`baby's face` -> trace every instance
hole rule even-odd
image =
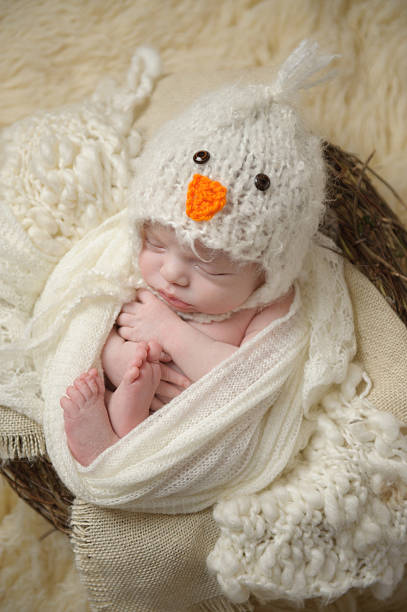
[[[208,314],[222,314],[239,307],[263,281],[259,275],[257,264],[252,263],[240,265],[232,261],[223,251],[211,251],[199,245],[195,246],[199,257],[192,250],[178,242],[175,231],[171,228],[156,224],[144,227],[143,246],[139,258],[139,267],[144,280],[151,288],[158,292],[172,309],[183,312],[196,312]]]

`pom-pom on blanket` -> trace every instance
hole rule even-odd
[[[19,339],[33,304],[37,301],[31,326],[31,353],[28,364],[12,360],[10,351],[5,352],[15,375],[11,384],[4,384],[3,403],[21,409],[44,425],[48,451],[62,479],[79,497],[97,504],[155,512],[192,512],[216,503],[215,518],[221,527],[221,535],[209,561],[227,595],[234,601],[245,601],[251,592],[266,598],[284,596],[295,600],[316,595],[337,596],[353,586],[381,585],[386,591],[398,583],[407,554],[403,535],[407,519],[404,498],[396,493],[384,507],[379,498],[387,495],[389,486],[399,493],[406,487],[406,446],[396,419],[378,414],[365,397],[364,372],[352,362],[356,350],[351,309],[340,258],[322,235],[310,250],[304,270],[296,285],[296,298],[288,315],[268,328],[230,358],[98,458],[89,468],[82,468],[72,459],[65,441],[59,399],[75,376],[98,362],[100,351],[123,302],[135,296],[126,212],[117,213],[92,230],[73,246],[60,239],[57,249],[69,250],[49,275],[62,251],[52,252],[53,240],[48,242],[34,230],[39,211],[33,217],[31,239],[39,245],[34,249],[17,222],[18,208],[11,215],[4,204],[4,228],[14,228],[20,247],[19,256],[34,273],[26,303],[21,297],[21,284],[11,280],[5,265],[1,277],[11,285],[8,301],[3,304],[2,321],[11,342]],[[97,139],[100,150],[118,153],[121,170],[113,184],[125,197],[138,139],[133,132],[129,143],[131,121],[117,125],[114,113],[107,111],[102,133],[113,129],[113,137]],[[135,64],[146,77],[147,89],[114,93],[114,86],[103,104],[120,109],[124,99],[132,112],[148,93],[159,63],[153,54],[142,52],[143,61]],[[335,525],[345,520],[346,530],[363,533],[362,540],[319,538],[317,528],[324,514]],[[68,160],[65,147],[41,146],[42,159],[48,158],[47,178],[54,179],[54,191],[59,186],[54,154]],[[86,185],[89,193],[101,181],[91,182],[87,163],[71,164],[70,182]],[[298,544],[298,525],[314,534],[316,541]],[[22,381],[26,397],[13,396],[13,389]],[[345,464],[349,476],[337,481],[337,474]],[[85,143],[84,159],[96,160]],[[78,227],[82,227],[84,211],[78,209]],[[297,498],[294,492],[305,488],[310,493]],[[85,118],[87,127],[95,125],[93,116]],[[289,559],[280,568],[275,558]],[[293,460],[301,450],[303,462]],[[13,262],[5,256],[4,261],[9,269]],[[331,471],[320,471],[330,464]],[[30,381],[18,377],[30,375]]]

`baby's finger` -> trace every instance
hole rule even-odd
[[[161,380],[157,388],[156,393],[160,396],[168,400],[170,400],[178,396],[184,389],[181,388],[173,384],[162,381]]]
[[[125,313],[121,312],[123,313],[120,313],[116,320],[116,321],[118,325],[127,326],[131,327],[133,322],[134,322],[134,314]]]
[[[162,351],[160,355],[160,361],[163,362],[170,362],[172,361],[172,357],[167,353],[163,351]]]
[[[137,306],[137,301],[134,301],[126,303],[122,306],[121,312],[132,313],[136,310]]]
[[[137,292],[137,300],[142,303],[148,303],[157,299],[149,290],[143,289],[139,289]]]
[[[164,402],[160,400],[157,396],[154,396],[150,405],[150,412],[154,412],[160,409],[164,404]]]
[[[117,332],[121,338],[122,337],[125,340],[133,341],[137,341],[137,334],[136,334],[134,329],[131,327],[122,326],[117,329]]]
[[[172,368],[161,363],[160,365],[161,369],[161,380],[170,383],[172,383],[181,387],[187,388],[190,384],[190,380],[184,375],[178,372]]]

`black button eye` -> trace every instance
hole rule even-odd
[[[260,173],[255,176],[254,182],[257,189],[261,191],[266,191],[270,186],[270,180],[269,178],[266,174]]]
[[[210,157],[210,153],[208,151],[202,150],[197,152],[196,152],[193,157],[193,161],[198,164],[204,164],[209,161]]]

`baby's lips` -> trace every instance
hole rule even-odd
[[[189,184],[188,187],[186,203],[186,214],[193,220],[198,221],[209,220],[225,206],[227,189],[222,184],[203,175],[195,174]]]

